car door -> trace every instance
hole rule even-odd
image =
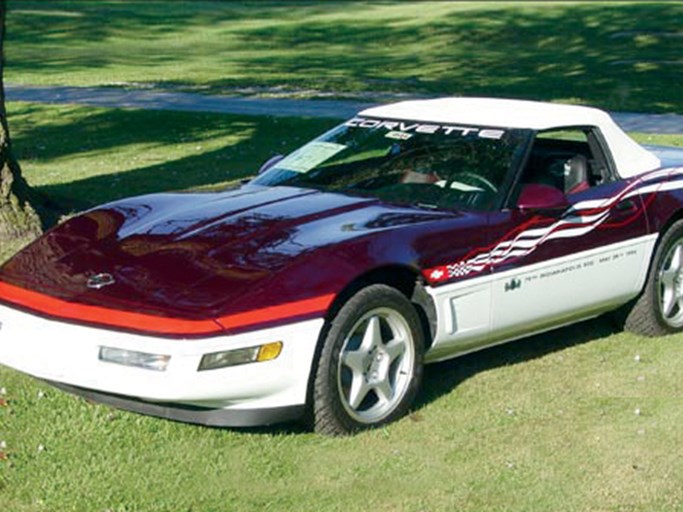
[[[535,144],[529,161],[517,186],[517,197],[513,194],[510,208],[491,213],[489,219],[490,249],[488,255],[492,275],[491,304],[492,309],[491,340],[506,339],[595,315],[626,301],[637,294],[642,286],[655,239],[647,234],[647,224],[641,197],[628,195],[628,183],[617,179],[609,167],[609,158],[596,143],[598,139],[593,129],[577,129],[573,135],[555,133]],[[579,162],[580,178],[572,175],[573,161]],[[559,171],[552,166],[557,164],[563,166]],[[553,193],[558,201],[553,204]]]

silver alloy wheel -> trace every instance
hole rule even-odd
[[[669,249],[664,259],[658,273],[657,280],[657,288],[659,305],[663,321],[671,327],[676,328],[683,326],[683,239],[678,239]]]
[[[410,327],[405,318],[395,310],[390,308],[377,308],[366,313],[354,325],[345,339],[342,348],[337,373],[338,389],[342,404],[349,415],[358,422],[369,424],[379,422],[391,414],[402,400],[412,381],[415,361],[415,345]]]

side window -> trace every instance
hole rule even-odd
[[[611,180],[612,176],[608,160],[602,149],[598,133],[594,128],[576,127],[578,128],[564,128],[560,130],[545,131],[537,133],[529,156],[523,170],[518,187],[522,187],[526,184],[535,183],[552,186],[562,192],[568,197]]]

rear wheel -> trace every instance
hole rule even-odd
[[[683,326],[683,221],[676,221],[664,234],[655,253],[643,292],[632,306],[626,317],[625,326],[629,331],[649,336],[663,335],[680,331]]]
[[[313,407],[316,432],[331,435],[341,435],[387,423],[405,414],[411,405],[421,380],[424,340],[419,318],[411,302],[397,290],[385,285],[372,285],[357,292],[340,310],[331,323],[325,337],[315,376]]]

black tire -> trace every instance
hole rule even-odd
[[[329,325],[322,343],[321,354],[316,368],[313,392],[313,409],[314,431],[327,435],[343,435],[389,423],[402,416],[409,410],[420,385],[423,366],[424,337],[419,316],[410,301],[397,290],[389,286],[377,284],[361,289],[344,304]]]
[[[674,223],[662,236],[658,244],[651,264],[643,291],[639,297],[626,308],[624,326],[629,331],[646,336],[659,336],[679,332],[683,327],[683,260],[683,219]]]

